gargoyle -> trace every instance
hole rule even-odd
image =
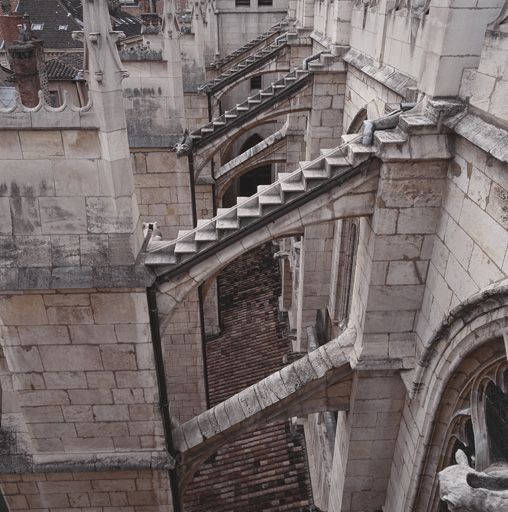
[[[503,510],[508,510],[508,465],[503,463],[490,465],[484,472],[478,472],[469,466],[464,452],[458,449],[456,457],[457,464],[447,467],[439,473],[440,496],[443,501],[447,503],[450,512],[499,512]]]
[[[192,152],[193,140],[188,131],[189,130],[185,130],[184,135],[183,133],[182,141],[176,144],[175,148],[177,157],[188,155]]]

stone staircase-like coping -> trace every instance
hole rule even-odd
[[[173,443],[178,455],[181,485],[185,485],[202,462],[223,445],[231,441],[251,427],[276,421],[283,421],[294,415],[301,415],[328,410],[347,410],[349,406],[351,383],[353,371],[350,365],[350,353],[356,338],[356,329],[348,328],[337,338],[305,355],[301,358],[179,426],[173,427]]]
[[[287,33],[277,36],[274,42],[261,48],[256,52],[247,56],[229,68],[228,68],[215,78],[208,80],[198,87],[198,92],[203,93],[214,93],[220,90],[225,86],[230,84],[243,77],[248,73],[273,60],[280,51],[287,46]],[[271,51],[265,52],[269,49]]]
[[[278,34],[288,26],[288,21],[284,19],[272,26],[269,30],[252,40],[246,43],[218,61],[213,62],[207,67],[218,69],[243,55],[256,48]]]

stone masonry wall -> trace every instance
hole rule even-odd
[[[504,121],[508,120],[508,108],[506,100],[506,93],[508,85],[508,76],[506,72],[506,64],[508,60],[508,33],[501,31],[487,31],[478,69],[473,68],[464,70],[460,93],[463,97],[469,97],[470,104]]]
[[[458,94],[463,68],[477,68],[479,61],[487,24],[494,20],[503,4],[502,0],[490,0],[468,3],[452,0],[441,2],[431,2],[428,12],[421,13],[413,6],[404,9],[384,3],[377,8],[366,8],[362,5],[355,5],[352,10],[350,47],[372,57],[378,63],[382,63],[400,72],[417,80],[420,89],[431,95],[453,95]]]
[[[346,84],[343,126],[346,133],[357,113],[363,108],[367,108],[369,119],[375,119],[384,115],[385,103],[399,103],[403,98],[385,86],[366,75],[351,65],[348,65]]]
[[[328,284],[329,283],[332,257],[334,234],[334,222],[306,227],[302,241],[298,297],[297,340],[295,351],[307,351],[307,327],[315,325],[317,310],[326,308],[329,294]]]
[[[48,292],[38,294],[17,292],[0,295],[1,343],[32,444],[32,453],[97,453],[101,452],[157,450],[164,446],[161,422],[157,405],[157,390],[145,292],[137,290],[126,290],[119,292],[108,290],[78,290],[70,293]]]
[[[185,93],[184,97],[185,109],[185,113],[187,124],[187,128],[191,131],[200,127],[207,123],[208,123],[208,114],[207,99],[206,95],[203,95],[195,93]]]
[[[25,474],[21,475],[0,475],[0,488],[11,511],[22,512],[60,512],[64,510],[75,512],[172,512],[172,507],[167,472],[143,470],[145,471],[123,471],[90,473],[82,472]]]
[[[110,267],[132,265],[141,239],[134,235],[138,218],[138,212],[131,187],[130,169],[126,170],[123,184],[111,183],[109,172],[104,170],[104,162],[101,158],[102,145],[97,130],[46,130],[42,131],[32,130],[3,130],[0,140],[0,284],[3,289],[92,286],[98,279],[99,266],[102,280],[106,285]],[[119,154],[123,148],[121,142],[115,149]]]
[[[164,239],[176,239],[179,229],[190,229],[192,225],[192,213],[190,183],[190,179],[186,158],[177,159],[175,151],[137,151],[132,153],[135,185],[141,217],[144,222],[157,222],[158,226],[162,233]]]
[[[124,108],[127,120],[129,142],[130,148],[149,147],[169,147],[178,141],[183,131],[179,118],[179,111],[184,107],[176,104],[172,87],[171,77],[168,77],[167,62],[162,60],[154,61],[126,61],[122,63],[130,75],[123,81]]]
[[[345,73],[314,73],[313,82],[312,110],[309,115],[306,137],[307,147],[307,159],[312,160],[320,155],[320,149],[332,148],[340,145],[340,137],[344,131],[342,126],[346,77]]]
[[[172,417],[181,423],[188,420],[206,410],[206,402],[200,319],[199,315],[198,292],[195,290],[189,294],[185,300],[174,309],[170,322],[162,334],[168,390]]]
[[[456,142],[456,155],[449,167],[445,187],[445,194],[439,222],[434,239],[434,244],[422,307],[418,318],[417,329],[419,347],[427,341],[449,311],[475,293],[508,276],[508,189],[507,168],[465,140],[459,138]]]
[[[328,512],[362,512],[366,510],[380,510],[384,503],[389,479],[393,453],[399,429],[400,415],[404,402],[405,388],[399,376],[388,372],[361,372],[355,376],[351,401],[351,406],[346,419],[343,415],[339,419],[337,427],[335,451],[332,472],[330,478],[332,482]]]
[[[447,166],[447,160],[406,163],[394,162],[383,164],[378,189],[377,206],[372,221],[365,220],[361,225],[359,247],[351,317],[358,330],[357,350],[361,350],[364,358],[396,359],[401,364],[410,366],[414,363],[415,349],[414,329],[416,324],[416,316],[422,304],[428,265],[432,252],[435,231],[438,220]],[[436,156],[442,142],[436,141]]]

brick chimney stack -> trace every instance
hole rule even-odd
[[[18,40],[18,27],[23,21],[23,16],[15,12],[16,3],[11,0],[0,0],[0,42],[4,41],[6,47]]]
[[[18,37],[16,42],[9,45],[8,50],[9,61],[14,75],[10,80],[15,82],[23,104],[28,107],[35,107],[39,102],[39,91],[43,88],[41,82],[41,75],[44,69],[43,41],[33,38],[31,30],[31,23],[29,18],[26,14],[22,19],[22,23],[18,25]]]

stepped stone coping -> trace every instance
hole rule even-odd
[[[179,242],[185,241],[194,236],[199,230],[206,229],[215,229],[215,225],[217,221],[229,219],[234,213],[237,208],[248,202],[253,201],[264,195],[277,195],[282,183],[294,181],[302,173],[303,169],[312,169],[319,163],[328,157],[334,156],[341,152],[350,144],[360,139],[362,135],[357,135],[354,139],[331,150],[327,153],[318,157],[315,159],[306,163],[304,168],[300,167],[294,171],[285,175],[282,179],[276,181],[262,190],[251,196],[243,202],[239,203],[233,207],[227,209],[222,213],[214,217],[201,225],[170,241],[157,241],[155,244],[149,243],[145,253],[155,253],[174,246]]]
[[[350,327],[337,338],[314,350],[255,384],[248,387],[212,408],[173,429],[173,441],[176,450],[182,453],[199,446],[206,441],[213,441],[216,436],[227,435],[228,430],[246,424],[250,425],[259,421],[271,422],[272,417],[279,417],[292,405],[294,400],[301,399],[307,388],[316,383],[321,382],[326,386],[328,375],[338,369],[345,370],[344,377],[352,372],[349,362],[349,355],[356,338],[356,330]]]
[[[286,136],[287,128],[287,122],[282,129],[269,136],[248,150],[219,168],[215,176],[216,180],[226,174],[232,169],[256,155],[275,143],[281,140]]]
[[[292,71],[287,75],[274,82],[253,96],[249,97],[228,111],[201,127],[193,131],[190,135],[195,139],[200,139],[203,133],[211,133],[215,131],[216,123],[221,123],[228,124],[228,119],[234,119],[238,116],[240,112],[247,112],[253,108],[257,108],[265,102],[266,97],[272,97],[284,91],[276,91],[277,88],[284,89],[293,88],[299,81],[303,84],[305,79],[311,72],[311,71],[298,68]],[[297,80],[291,80],[292,83],[286,83],[285,79],[295,77]],[[251,101],[259,99],[259,102],[255,103]]]
[[[239,48],[235,50],[223,58],[217,61],[210,63],[209,67],[213,67],[218,68],[234,59],[243,53],[244,53],[273,36],[275,34],[281,31],[282,28],[288,25],[288,19],[284,19],[274,25],[267,31],[248,42]]]
[[[264,47],[255,53],[247,57],[245,60],[241,61],[214,78],[205,82],[197,88],[199,92],[214,91],[220,89],[224,82],[234,81],[236,75],[244,76],[246,68],[258,63],[262,64],[268,61],[287,45],[287,33],[276,38],[275,41],[268,46]]]
[[[331,52],[331,50],[322,50],[304,59],[302,65],[292,70],[286,75],[272,83],[262,90],[253,96],[249,97],[235,107],[224,113],[201,127],[196,129],[190,133],[190,137],[195,141],[195,147],[208,143],[216,129],[221,131],[216,133],[223,133],[224,125],[237,123],[242,115],[246,115],[249,110],[251,113],[260,111],[268,102],[272,103],[274,99],[282,98],[285,93],[289,92],[291,93],[305,84],[307,77],[316,70],[312,68],[323,68],[328,65],[325,61],[330,58],[337,58]]]

